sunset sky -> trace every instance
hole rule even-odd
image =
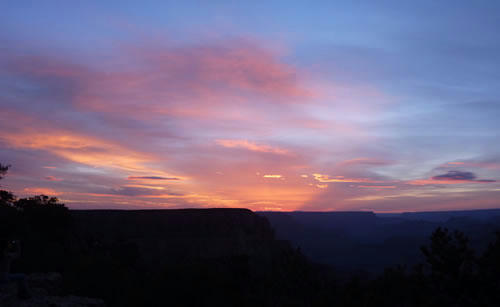
[[[12,166],[1,186],[21,197],[39,194],[56,196],[71,208],[123,208],[245,207],[254,210],[369,210],[384,212],[500,208],[500,1],[163,1],[18,1],[0,2],[0,163]]]

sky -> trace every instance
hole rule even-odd
[[[57,197],[71,209],[116,209],[242,207],[254,210],[309,211],[358,210],[389,212],[500,208],[500,5],[499,1],[199,1],[0,1],[0,163],[12,166],[0,185],[20,197],[42,194]]]

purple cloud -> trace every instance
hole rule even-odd
[[[180,178],[172,177],[151,176],[150,176],[130,176],[126,179],[131,180],[172,180],[176,181],[181,179]]]
[[[445,174],[439,175],[432,177],[432,180],[453,181],[453,180],[460,181],[464,181],[483,182],[496,182],[496,180],[488,179],[476,179],[477,177],[473,172],[463,171],[449,171]]]

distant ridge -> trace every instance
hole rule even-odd
[[[496,216],[500,216],[500,209],[478,209],[474,210],[461,210],[439,211],[406,212],[398,213],[376,213],[377,216],[382,218],[387,217],[397,217],[410,220],[422,220],[434,222],[443,222],[451,218],[456,218],[461,217],[484,220],[489,219]]]
[[[153,211],[160,212],[180,212],[184,213],[189,212],[222,212],[226,211],[237,212],[243,212],[252,213],[253,211],[249,209],[245,208],[176,208],[174,209],[166,208],[164,209],[71,209],[71,211],[94,212],[124,212],[122,211],[131,212],[155,212]]]

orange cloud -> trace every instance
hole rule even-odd
[[[7,144],[9,147],[35,150],[42,150],[63,158],[69,161],[85,165],[94,168],[108,169],[118,171],[135,173],[129,178],[157,181],[159,177],[165,180],[182,180],[187,178],[180,176],[173,176],[161,170],[155,169],[150,165],[158,160],[158,158],[150,154],[143,153],[126,147],[111,141],[81,134],[65,131],[48,130],[41,132],[28,130],[11,133],[0,131],[0,140]],[[58,181],[58,179],[49,175],[46,180]]]
[[[71,161],[94,167],[108,167],[131,171],[140,171],[144,170],[143,164],[151,160],[150,156],[129,149],[114,143],[92,137],[74,133],[61,131],[49,131],[45,132],[26,131],[14,133],[0,133],[0,140],[2,140],[12,147],[19,148],[24,148],[47,151]]]
[[[34,195],[38,195],[57,196],[62,194],[63,193],[58,192],[53,189],[40,187],[29,187],[22,190],[27,194]]]
[[[274,175],[271,174],[267,175],[263,175],[264,178],[274,178],[278,179],[284,177],[281,175]]]

